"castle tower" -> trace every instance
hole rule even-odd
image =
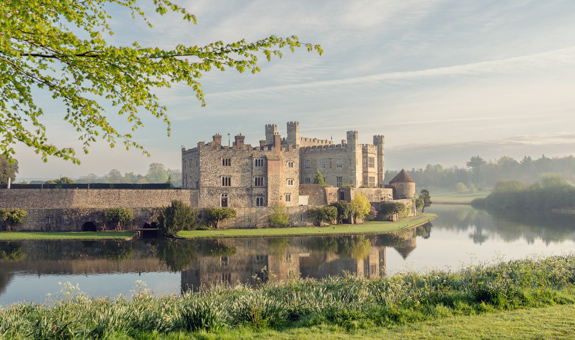
[[[384,135],[373,135],[373,143],[377,148],[377,161],[376,159],[377,167],[377,186],[383,189],[384,185],[385,172],[384,165]]]
[[[357,150],[358,144],[358,132],[356,131],[348,131],[347,134],[347,145],[350,150],[355,151]]]
[[[265,127],[265,133],[266,141],[266,145],[274,145],[275,139],[275,134],[277,134],[277,125],[275,124],[266,124]]]
[[[300,143],[299,130],[299,122],[288,122],[287,125],[287,144],[292,145],[299,145]]]

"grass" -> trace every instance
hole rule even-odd
[[[133,236],[134,232],[26,232],[0,232],[0,241],[25,240],[90,240],[113,239],[127,239]]]
[[[130,298],[89,298],[80,292],[77,286],[64,283],[62,292],[46,305],[26,303],[0,307],[0,336],[7,339],[40,338],[44,339],[75,338],[134,338],[143,339],[166,338],[182,339],[193,338],[274,338],[278,339],[339,338],[518,338],[572,338],[575,330],[575,254],[543,258],[536,258],[498,263],[485,263],[464,267],[457,271],[434,271],[424,274],[412,272],[370,279],[350,275],[320,280],[294,278],[287,282],[273,282],[258,284],[254,287],[240,284],[217,286],[194,293],[157,297],[140,285]]]
[[[376,326],[365,329],[350,329],[345,327],[329,325],[320,325],[307,328],[295,328],[282,331],[272,330],[259,331],[251,330],[230,330],[223,334],[213,334],[205,333],[197,337],[204,339],[283,339],[287,340],[310,339],[441,339],[453,338],[458,339],[575,339],[575,305],[557,305],[548,307],[534,308],[477,315],[455,317],[388,327]],[[156,335],[151,338],[166,339],[177,339],[180,334]]]
[[[473,199],[478,198],[483,198],[487,196],[490,192],[485,191],[473,193],[469,192],[460,193],[456,192],[446,189],[430,189],[431,199],[433,203],[452,204],[470,204]]]
[[[224,237],[284,236],[321,235],[364,234],[389,232],[396,231],[416,226],[426,222],[436,217],[436,214],[424,213],[415,218],[404,218],[397,222],[383,221],[372,221],[357,225],[331,225],[327,227],[305,227],[283,228],[236,229],[216,230],[204,230],[182,231],[178,233],[179,237],[187,238]]]

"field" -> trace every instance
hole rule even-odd
[[[473,193],[469,192],[460,193],[446,189],[429,189],[431,197],[432,203],[451,204],[470,204],[473,199],[478,198],[482,198],[486,197],[489,193],[489,191],[485,191]]]

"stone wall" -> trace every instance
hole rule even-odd
[[[273,213],[273,207],[260,207],[256,208],[239,208],[235,209],[237,213],[236,218],[228,220],[222,221],[218,224],[218,229],[241,228],[259,228],[270,227],[269,219],[269,215]],[[294,206],[290,207],[285,207],[285,211],[289,214],[289,221],[291,226],[301,227],[302,226],[312,226],[314,222],[309,213],[311,206]]]
[[[113,207],[138,208],[150,208],[166,206],[170,204],[172,200],[180,200],[190,205],[192,190],[176,189],[161,190],[97,189],[3,189],[0,192],[0,209],[12,209],[16,208],[25,209],[59,209],[82,208],[94,208],[105,209]]]

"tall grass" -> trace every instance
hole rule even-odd
[[[180,296],[156,297],[141,286],[128,298],[88,298],[80,292],[77,286],[65,285],[61,293],[48,304],[18,304],[0,308],[0,338],[42,338],[46,339],[75,338],[104,338],[121,335],[137,337],[154,332],[162,334],[177,332],[225,332],[228,328],[282,329],[290,327],[306,327],[321,324],[333,324],[351,329],[396,324],[403,324],[458,315],[478,314],[492,311],[575,303],[575,295],[572,291],[575,280],[575,255],[560,256],[466,266],[457,271],[434,271],[424,274],[413,272],[401,273],[388,278],[367,279],[354,276],[334,277],[318,281],[310,279],[294,279],[285,283],[266,283],[254,288],[243,285],[219,286]]]

